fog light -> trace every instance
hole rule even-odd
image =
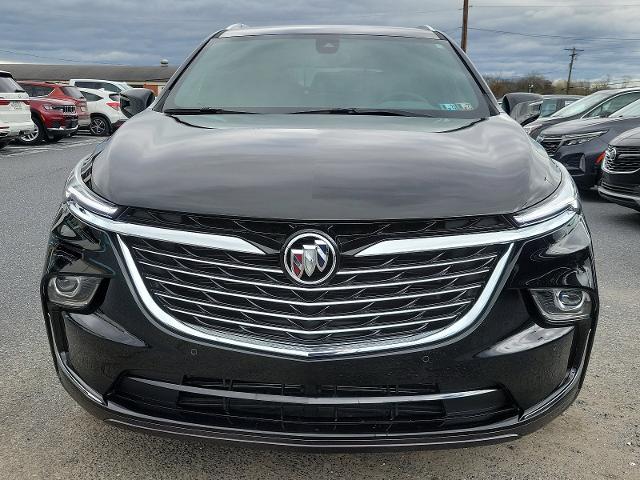
[[[587,318],[591,315],[592,309],[592,302],[591,297],[588,292],[578,289],[566,289],[559,288],[555,289],[535,289],[531,291],[534,301],[540,312],[546,320],[552,323],[556,322],[561,323],[576,321]]]
[[[47,288],[48,297],[51,302],[64,307],[73,308],[82,308],[87,306],[91,302],[101,283],[102,279],[97,277],[92,277],[69,275],[62,275],[53,277],[49,280]]]

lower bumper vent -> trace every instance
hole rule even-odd
[[[110,400],[139,413],[209,426],[280,433],[317,434],[391,434],[414,433],[486,425],[514,416],[519,412],[505,392],[499,389],[489,389],[447,394],[438,392],[438,386],[429,384],[416,385],[345,386],[331,385],[293,385],[199,379],[187,379],[180,385],[126,376],[111,395]]]

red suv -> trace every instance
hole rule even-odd
[[[26,145],[32,145],[37,144],[44,140],[48,142],[55,142],[68,135],[75,133],[78,129],[78,117],[75,104],[70,101],[51,98],[36,98],[29,99],[32,119],[35,125],[35,130],[31,133],[23,135],[18,138],[19,142]]]
[[[77,87],[47,82],[27,81],[19,81],[20,86],[28,93],[30,97],[46,97],[50,99],[57,99],[70,101],[75,105],[78,117],[78,124],[80,128],[88,127],[90,123],[90,116],[87,107],[87,103],[85,98]]]

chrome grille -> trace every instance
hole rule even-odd
[[[69,114],[75,114],[76,112],[76,107],[72,105],[64,105],[63,108],[63,112]]]
[[[614,173],[632,173],[640,169],[640,147],[616,147],[616,154],[613,159],[609,154],[605,158],[605,163],[604,168],[608,171]]]
[[[157,304],[176,319],[193,327],[219,333],[226,332],[263,340],[267,339],[309,346],[385,339],[405,335],[435,333],[453,323],[466,313],[482,290],[504,248],[500,246],[487,246],[384,256],[358,257],[342,252],[339,272],[325,285],[310,287],[295,285],[281,269],[279,253],[252,255],[138,238],[128,237],[125,242],[147,287]]]
[[[547,152],[549,156],[553,157],[559,148],[562,141],[562,136],[548,136],[539,138],[539,142],[544,148]]]

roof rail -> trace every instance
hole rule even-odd
[[[437,31],[434,28],[429,25],[419,25],[417,28],[425,30],[428,30],[433,32]]]
[[[236,30],[241,29],[248,28],[248,25],[241,23],[238,23],[230,25],[224,30]]]

